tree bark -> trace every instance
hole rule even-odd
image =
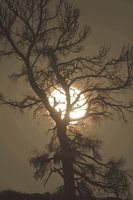
[[[75,185],[74,176],[73,161],[71,149],[69,141],[69,139],[66,134],[66,126],[59,124],[61,125],[57,126],[57,132],[61,148],[62,163],[64,178],[64,199],[67,200],[76,200]]]

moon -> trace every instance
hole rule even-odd
[[[78,89],[74,87],[71,87],[70,90],[70,100],[72,105],[73,103],[72,109],[69,116],[70,116],[71,119],[77,120],[81,118],[86,114],[87,106],[87,101],[84,95],[85,94],[80,94],[81,91]],[[49,102],[51,106],[55,108],[58,112],[61,112],[61,118],[63,119],[65,115],[66,111],[66,103],[67,105],[66,96],[64,90],[62,88],[58,88],[54,90],[53,90],[49,98]],[[79,95],[78,101],[77,99],[76,99],[78,95]]]

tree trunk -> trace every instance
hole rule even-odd
[[[72,154],[69,142],[69,140],[66,134],[66,126],[62,125],[59,125],[57,128],[57,132],[61,148],[62,163],[64,178],[64,192],[65,198],[63,199],[70,200],[76,200],[75,187],[74,175],[73,162]]]

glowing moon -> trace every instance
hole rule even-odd
[[[76,88],[72,87],[70,89],[70,98],[71,104],[73,103],[72,111],[70,113],[70,118],[74,119],[78,119],[77,120],[81,118],[85,115],[87,107],[87,104],[85,96],[82,94],[80,95],[78,100],[76,101],[75,100],[80,92],[81,91]],[[66,110],[66,96],[64,90],[61,88],[57,88],[59,89],[56,89],[52,92],[50,98],[49,96],[49,101],[52,107],[56,107],[54,108],[59,112],[61,112],[62,119],[64,118]],[[75,103],[74,102],[74,101],[76,102]]]

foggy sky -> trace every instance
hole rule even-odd
[[[53,191],[57,186],[60,181],[57,176],[53,178],[44,190],[42,182],[36,182],[33,178],[33,170],[29,165],[27,160],[30,158],[32,150],[37,149],[41,151],[45,149],[45,145],[48,143],[49,137],[47,133],[48,123],[42,120],[32,118],[32,114],[28,112],[22,115],[21,113],[12,110],[4,106],[0,108],[0,190],[7,189],[12,189],[27,192],[38,192]],[[91,34],[85,43],[87,46],[88,53],[97,51],[100,46],[104,45],[112,48],[111,54],[119,55],[120,50],[123,45],[129,44],[133,45],[133,0],[74,0],[73,2],[81,9],[81,24],[88,24],[91,28]],[[133,149],[133,115],[127,114],[128,123],[126,124],[118,119],[110,122],[103,123],[94,127],[90,127],[88,134],[96,134],[99,138],[103,140],[104,146],[103,150],[105,159],[114,156],[119,157],[123,156],[127,161],[128,168],[133,168],[133,161],[132,157]],[[18,65],[13,61],[9,63],[8,60],[0,63],[0,91],[1,92],[9,97],[15,97],[22,93],[21,86],[22,88],[23,83],[17,84],[12,84],[7,79],[7,73],[13,65]],[[133,99],[133,92],[131,92],[128,97]]]

